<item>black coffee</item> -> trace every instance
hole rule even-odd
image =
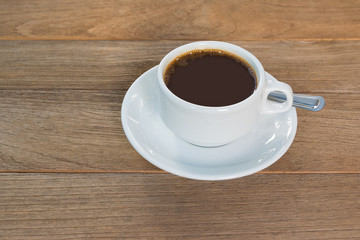
[[[192,103],[205,106],[225,106],[241,102],[250,96],[256,88],[256,79],[255,74],[251,67],[243,60],[229,53],[214,49],[208,49],[206,50],[198,50],[187,53],[179,57],[169,64],[164,75],[165,82],[170,91],[180,98]]]

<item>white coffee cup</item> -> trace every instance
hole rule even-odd
[[[264,68],[258,59],[248,51],[236,45],[224,42],[214,41],[201,41],[187,44],[179,47],[171,51],[162,59],[158,68],[157,81],[160,91],[159,98],[160,116],[164,123],[175,135],[184,140],[195,145],[206,147],[214,147],[224,145],[235,141],[256,128],[256,124],[263,114],[275,114],[288,111],[291,108],[293,100],[293,93],[291,88],[288,84],[271,79],[266,79]],[[164,75],[168,65],[176,58],[188,52],[196,50],[204,50],[206,49],[214,49],[227,52],[240,58],[250,65],[254,71],[256,76],[257,86],[253,94],[243,101],[227,106],[215,107],[203,106],[191,103],[180,98],[171,92],[166,85],[164,81]],[[267,99],[268,94],[274,91],[278,91],[285,94],[287,100],[283,103],[274,102]]]

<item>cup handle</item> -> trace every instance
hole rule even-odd
[[[266,74],[266,87],[263,93],[262,100],[261,112],[264,114],[268,114],[285,112],[289,110],[292,106],[293,100],[293,92],[291,88],[287,83],[281,82],[277,80],[271,75],[267,73]],[[280,92],[286,95],[286,100],[282,103],[275,102],[268,99],[268,95],[272,92]]]

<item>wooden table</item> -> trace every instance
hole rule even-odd
[[[292,1],[238,1],[234,0],[216,1],[88,1],[54,1],[46,0],[24,1],[11,1],[1,0],[0,8],[0,239],[12,240],[17,239],[360,239],[360,36],[360,2],[356,0]],[[254,175],[234,180],[215,182],[188,180],[165,172],[151,165],[134,150],[124,135],[121,123],[121,104],[126,91],[138,76],[158,63],[167,52],[178,46],[196,40],[220,40],[235,43],[253,52],[262,62],[266,70],[282,81],[291,85],[294,92],[325,96],[326,108],[317,113],[298,109],[298,130],[295,140],[287,153],[274,165]]]

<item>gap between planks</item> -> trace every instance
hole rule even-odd
[[[0,174],[3,173],[59,173],[82,174],[89,174],[96,173],[94,174],[103,173],[134,173],[155,174],[171,174],[167,172],[162,170],[108,170],[110,171],[104,170],[70,170],[62,169],[64,170],[58,169],[60,170],[0,170]],[[261,171],[256,173],[254,174],[360,174],[360,171]]]
[[[174,39],[156,39],[158,40],[141,38],[137,39],[135,38],[131,40],[127,39],[107,37],[98,37],[76,36],[0,36],[0,41],[45,41],[43,40],[52,41],[66,41],[64,40],[73,41],[124,41],[128,42],[132,41],[145,42],[158,42],[167,41],[171,42],[186,41],[204,41],[204,39],[193,38],[195,39],[188,38],[180,39],[182,38]],[[360,41],[360,38],[294,38],[284,39],[280,38],[276,39],[277,38],[271,39],[263,39],[255,38],[253,39],[241,39],[237,40],[215,39],[210,39],[216,41],[224,41],[233,42],[237,41],[246,42],[276,42],[280,41],[293,42],[311,41],[318,42],[345,41]]]

